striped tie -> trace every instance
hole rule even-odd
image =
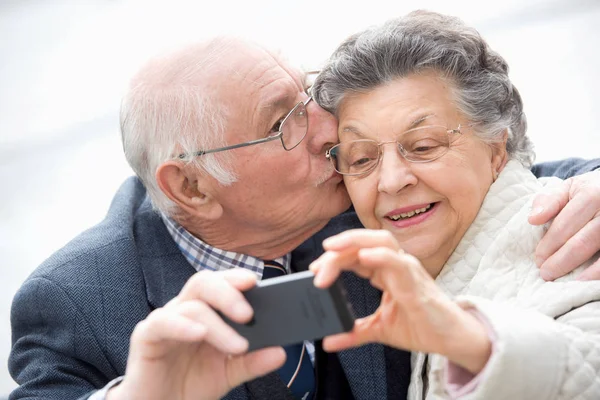
[[[315,390],[315,381],[314,370],[304,343],[298,343],[300,344],[290,345],[284,347],[287,356],[285,364],[277,371],[283,381],[297,399],[302,400],[313,399]],[[264,262],[263,279],[267,279],[279,276],[285,275],[286,271],[282,265],[274,261],[266,260]]]

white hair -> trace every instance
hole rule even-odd
[[[180,160],[198,171],[203,171],[216,179],[221,185],[229,185],[237,180],[231,166],[231,155],[227,152],[194,156],[196,151],[225,146],[224,134],[226,127],[227,109],[210,86],[210,76],[207,72],[212,66],[221,61],[223,55],[231,47],[230,39],[220,38],[150,61],[134,78],[126,95],[122,101],[120,115],[122,140],[125,156],[129,164],[145,186],[154,206],[168,215],[172,215],[176,210],[175,204],[160,190],[155,175],[159,166],[166,161],[175,159]]]

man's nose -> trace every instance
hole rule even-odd
[[[384,193],[395,194],[406,187],[416,185],[418,180],[412,170],[412,164],[401,155],[396,144],[388,144],[383,147],[380,163],[374,172],[378,177],[378,191]]]
[[[324,156],[326,150],[338,142],[337,132],[338,126],[338,121],[333,115],[319,106],[315,101],[311,101],[307,106],[308,118],[308,130],[306,138],[307,142],[307,147],[310,153]]]

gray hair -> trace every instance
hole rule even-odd
[[[215,178],[221,185],[228,185],[236,181],[236,176],[230,169],[231,160],[228,154],[222,153],[194,157],[193,153],[199,150],[223,146],[227,109],[211,91],[209,84],[210,79],[202,78],[209,67],[217,63],[228,46],[226,39],[216,39],[206,45],[199,45],[151,61],[137,74],[122,102],[120,114],[122,141],[125,155],[129,164],[145,186],[155,208],[171,216],[177,211],[175,205],[159,188],[155,176],[158,167],[167,160],[178,159],[180,154],[187,155],[180,160],[199,171],[203,171]]]
[[[465,25],[460,19],[426,11],[415,11],[403,17],[391,20],[380,26],[365,30],[350,37],[339,46],[330,58],[317,78],[313,87],[313,96],[322,107],[335,114],[347,94],[367,91],[394,80],[413,74],[433,70],[450,81],[457,108],[472,122],[477,135],[487,143],[499,143],[503,138],[504,133],[508,131],[507,150],[510,157],[529,167],[534,161],[533,145],[526,135],[527,124],[520,95],[508,76],[508,65],[502,57],[491,49],[476,30]]]

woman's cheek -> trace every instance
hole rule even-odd
[[[366,228],[373,229],[381,229],[381,226],[377,220],[375,213],[377,194],[377,188],[367,185],[367,182],[353,181],[346,180],[346,186],[355,209],[361,222]]]

